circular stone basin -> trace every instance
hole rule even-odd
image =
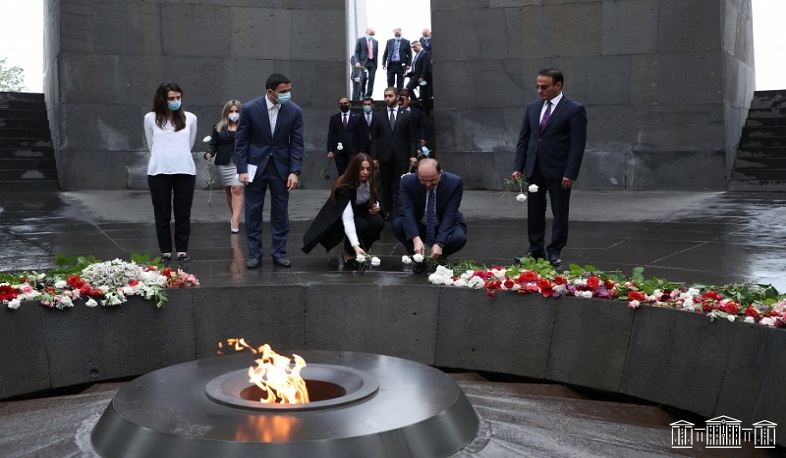
[[[443,372],[422,364],[394,357],[353,352],[289,351],[281,354],[298,353],[308,363],[301,373],[308,384],[315,384],[316,401],[306,404],[260,404],[248,379],[248,368],[254,365],[254,355],[247,353],[198,360],[154,371],[125,384],[117,393],[93,429],[91,439],[95,451],[103,457],[136,458],[142,456],[193,457],[220,457],[224,458],[256,456],[297,457],[444,457],[453,454],[474,439],[479,429],[479,418],[459,386]]]

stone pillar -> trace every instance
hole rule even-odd
[[[66,190],[101,189],[146,189],[146,170],[149,154],[143,135],[143,116],[150,110],[155,89],[163,82],[174,81],[182,87],[184,108],[198,116],[199,134],[194,154],[198,168],[197,187],[207,187],[206,163],[201,157],[206,148],[201,140],[218,120],[223,103],[232,98],[246,101],[264,94],[264,80],[273,72],[283,73],[293,81],[293,101],[305,110],[306,159],[318,172],[323,157],[328,113],[335,111],[335,100],[346,91],[347,62],[345,29],[346,15],[344,1],[306,0],[294,2],[263,2],[247,0],[117,1],[85,0],[46,0],[45,47],[45,90],[57,159],[61,187]],[[317,173],[302,179],[304,187],[319,180]]]
[[[534,81],[538,70],[554,66],[565,73],[564,94],[586,105],[589,120],[587,149],[577,186],[581,189],[616,190],[725,190],[734,152],[753,92],[754,82],[750,0],[723,0],[717,3],[700,0],[481,0],[432,0],[434,46],[440,50],[434,66],[435,123],[439,155],[447,168],[464,176],[468,188],[498,189],[503,179],[510,177],[524,106],[537,99]]]

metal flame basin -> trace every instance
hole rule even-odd
[[[327,387],[334,394],[307,404],[263,404],[243,398],[240,394],[251,385],[247,380],[247,368],[253,365],[254,355],[243,353],[188,362],[155,371],[129,382],[120,389],[97,423],[91,435],[94,450],[103,457],[218,457],[274,456],[281,457],[434,457],[447,456],[462,448],[476,436],[479,428],[479,418],[459,386],[443,372],[422,364],[394,357],[353,352],[293,351],[305,359],[308,365],[301,373],[309,386],[312,380]]]

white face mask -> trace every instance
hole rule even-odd
[[[239,118],[239,113],[238,113],[233,112],[228,114],[228,119],[233,122],[237,122]]]

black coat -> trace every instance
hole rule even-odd
[[[366,129],[364,127],[365,121],[363,117],[356,113],[348,112],[348,123],[345,129],[342,121],[343,113],[339,113],[335,114],[330,118],[327,138],[326,151],[344,155],[349,158],[362,151],[367,142],[363,138]],[[341,151],[337,150],[337,143],[342,143],[343,148]]]
[[[410,157],[417,157],[417,133],[413,124],[410,112],[405,111],[398,107],[394,129],[391,129],[388,114],[388,108],[375,112],[371,130],[371,154],[374,159],[381,161],[389,161],[394,159],[399,162],[408,162]]]
[[[353,187],[341,187],[336,190],[336,204],[329,198],[325,203],[303,237],[303,244],[302,251],[308,253],[319,244],[323,245],[328,252],[341,242],[345,236],[342,215],[349,202],[353,202],[353,208],[356,219],[368,214],[368,202],[356,206],[357,190]],[[374,233],[369,239],[364,241],[368,246],[379,239],[379,233]],[[378,214],[373,218],[381,218]],[[362,233],[357,235],[362,238]]]
[[[228,165],[233,159],[236,132],[228,130],[227,126],[224,127],[220,133],[216,130],[216,126],[213,127],[210,144],[209,142],[208,152],[213,156],[215,156],[215,164],[220,165]]]

